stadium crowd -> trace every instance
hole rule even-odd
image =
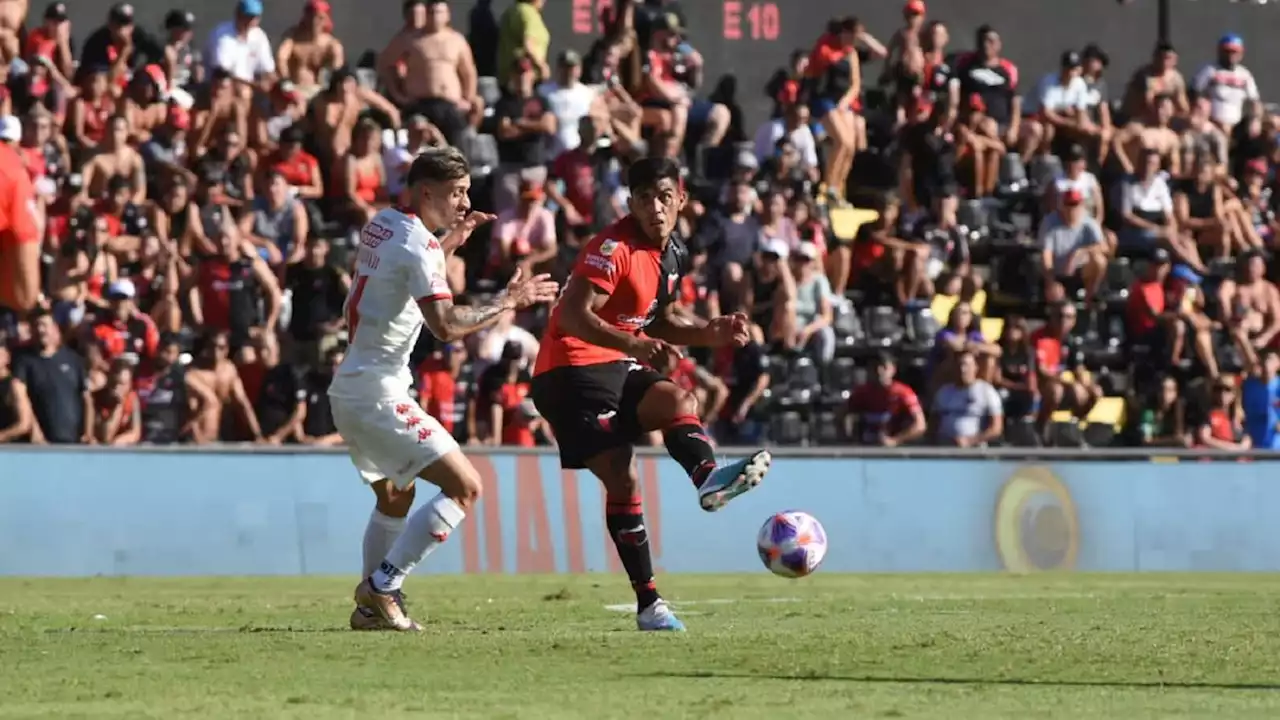
[[[499,17],[479,2],[464,36],[444,0],[405,0],[402,26],[382,48],[346,48],[334,34],[327,1],[309,0],[295,26],[275,39],[259,28],[262,0],[241,0],[207,38],[194,36],[195,17],[181,10],[145,19],[120,2],[76,49],[65,4],[52,3],[22,31],[0,30],[0,256],[0,442],[129,444],[229,441],[339,445],[324,393],[346,338],[343,314],[353,238],[372,213],[396,201],[408,163],[425,146],[449,142],[465,151],[475,167],[473,203],[499,219],[450,262],[449,283],[462,301],[495,292],[517,268],[566,276],[583,241],[627,211],[626,162],[650,152],[684,159],[692,197],[681,224],[696,266],[678,292],[682,310],[708,317],[742,310],[752,319],[753,342],[741,350],[689,354],[673,378],[699,395],[704,419],[720,444],[1134,445],[1242,449],[1280,444],[1280,294],[1277,290],[1275,172],[1280,156],[1275,116],[1262,103],[1239,36],[1222,37],[1217,61],[1184,78],[1174,46],[1156,46],[1149,64],[1117,75],[1097,45],[1062,51],[1059,73],[1023,80],[991,26],[955,41],[919,0],[906,1],[898,28],[867,28],[854,18],[837,19],[763,89],[776,106],[772,117],[755,128],[713,79],[687,36],[679,0],[621,0],[601,18],[605,31],[586,53],[558,51],[540,15],[545,0],[519,0]],[[524,445],[552,442],[526,395],[546,309],[524,313],[465,343],[441,346],[425,333],[414,361],[422,405],[468,443]]]

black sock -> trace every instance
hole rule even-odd
[[[606,525],[637,598],[638,611],[648,607],[660,598],[655,586],[648,537],[644,522],[640,498],[634,497],[619,501],[606,500]]]
[[[700,486],[708,474],[716,466],[714,452],[709,439],[697,418],[690,416],[676,418],[674,425],[664,432],[664,443],[671,457],[678,462],[689,475],[695,486]]]

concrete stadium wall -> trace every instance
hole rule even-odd
[[[719,514],[701,512],[688,481],[674,462],[647,456],[639,464],[656,566],[663,572],[760,571],[753,538],[770,513],[792,508],[812,512],[826,525],[830,544],[825,570],[846,572],[951,572],[1054,569],[1090,571],[1280,571],[1280,534],[1275,519],[1280,504],[1279,459],[1246,463],[1056,462],[1032,465],[1007,460],[778,458],[766,484]],[[86,576],[99,575],[351,574],[358,571],[360,537],[373,502],[343,453],[0,450],[0,575]],[[475,456],[488,488],[480,510],[424,568],[439,573],[525,573],[614,571],[620,569],[604,529],[600,483],[585,473],[562,472],[553,455],[488,453]]]
[[[1055,70],[1061,51],[1098,42],[1113,57],[1112,85],[1116,93],[1138,65],[1149,57],[1156,35],[1156,0],[1137,0],[1123,4],[1113,0],[929,0],[929,17],[949,24],[953,49],[971,48],[976,27],[988,22],[1002,33],[1006,55],[1021,66],[1024,88],[1030,89],[1042,74]],[[709,86],[730,71],[737,76],[740,101],[755,127],[770,105],[761,92],[766,79],[798,48],[809,49],[831,16],[857,14],[883,42],[900,23],[901,1],[853,2],[823,0],[685,0],[692,42],[707,57]],[[1280,10],[1273,3],[1261,6],[1245,2],[1173,0],[1173,41],[1180,48],[1183,73],[1190,75],[1212,58],[1217,39],[1227,31],[1242,33],[1247,43],[1246,63],[1253,68],[1265,98],[1280,98],[1280,73],[1271,71],[1280,64],[1280,47],[1268,40],[1280,23]],[[353,0],[332,0],[335,25],[353,63],[367,49],[380,49],[400,25],[400,0],[382,0],[375,4]],[[610,0],[550,0],[544,12],[556,50],[570,46],[583,51],[598,33],[599,9]],[[274,41],[298,18],[305,0],[266,0],[263,25]],[[109,3],[100,0],[67,0],[79,42],[103,22]],[[216,22],[230,18],[233,0],[195,0],[181,6],[198,14],[198,37],[205,38]],[[158,29],[166,11],[174,6],[171,0],[133,0],[141,24]],[[472,0],[454,1],[454,26],[466,32]],[[493,0],[494,12],[501,13],[512,0]],[[43,5],[33,5],[33,15],[42,11]]]

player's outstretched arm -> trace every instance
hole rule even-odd
[[[475,306],[455,305],[450,297],[424,298],[418,302],[426,325],[437,338],[445,342],[453,342],[495,324],[503,313],[522,309],[541,303],[549,302],[555,299],[559,290],[558,283],[551,281],[549,274],[543,274],[524,280],[518,270],[505,290],[488,303]]]

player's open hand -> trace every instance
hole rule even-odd
[[[745,313],[737,312],[729,315],[717,317],[708,324],[708,329],[714,334],[715,344],[719,346],[730,345],[736,348],[742,348],[751,341],[750,322]]]
[[[649,338],[644,341],[641,352],[636,359],[664,375],[672,372],[683,357],[679,349],[667,342],[656,338]]]
[[[495,220],[497,216],[493,214],[476,211],[472,211],[445,234],[441,241],[442,248],[446,254],[451,254],[464,244],[478,228]]]
[[[548,303],[555,300],[559,292],[559,284],[551,280],[549,274],[541,274],[535,275],[527,280],[523,280],[523,272],[518,268],[507,285],[506,295],[517,311],[541,303]]]

